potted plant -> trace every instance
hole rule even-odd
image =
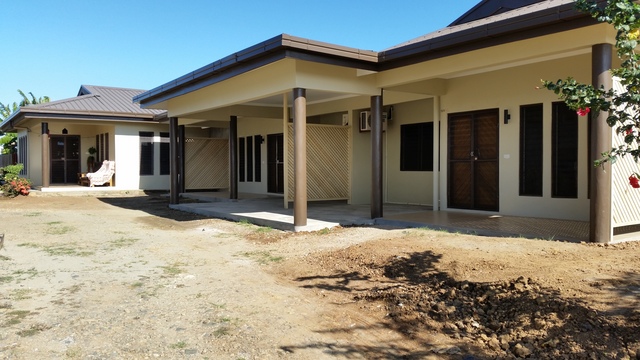
[[[95,161],[95,154],[98,152],[96,148],[92,146],[88,150],[89,155],[87,159],[87,172],[92,172],[94,171]]]

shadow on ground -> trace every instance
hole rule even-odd
[[[145,196],[111,197],[102,197],[98,199],[107,204],[114,206],[131,210],[138,210],[146,212],[150,215],[178,221],[189,221],[203,219],[207,219],[208,217],[192,213],[176,210],[169,208],[169,199],[165,192],[146,192]],[[181,199],[181,203],[198,202],[198,200],[192,199]]]

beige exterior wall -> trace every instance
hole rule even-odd
[[[442,115],[442,139],[440,193],[442,207],[447,210],[447,115],[453,113],[496,108],[500,109],[499,142],[499,206],[501,214],[538,217],[580,220],[588,220],[589,211],[587,168],[588,164],[587,151],[587,118],[579,118],[578,199],[560,199],[551,197],[551,104],[558,100],[557,95],[547,90],[536,88],[542,79],[554,80],[571,76],[582,82],[590,82],[590,53],[541,63],[527,65],[449,80],[447,94],[442,97],[441,105]],[[519,196],[519,111],[520,105],[543,103],[544,114],[543,185],[543,197],[529,197]],[[511,116],[510,124],[503,124],[503,109],[508,109]]]
[[[433,99],[427,99],[405,103],[395,104],[393,118],[387,125],[384,168],[386,173],[384,186],[386,194],[386,202],[392,203],[433,205],[433,172],[400,171],[400,167],[401,125],[426,122],[433,122]],[[437,171],[437,163],[433,166]]]

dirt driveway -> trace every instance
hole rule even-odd
[[[0,359],[437,359],[534,358],[637,359],[640,353],[640,242],[606,246],[511,238],[478,237],[420,229],[348,228],[293,234],[247,224],[210,219],[167,209],[167,199],[157,196],[114,198],[31,196],[0,200],[0,231],[5,233],[4,249],[0,250]]]

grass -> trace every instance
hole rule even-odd
[[[237,255],[253,259],[260,264],[264,265],[270,263],[276,263],[284,260],[284,257],[280,256],[273,256],[270,252],[266,251],[255,251],[251,252],[242,252]]]
[[[258,227],[256,230],[257,233],[267,233],[272,231],[273,229],[270,227]]]
[[[187,344],[185,341],[180,341],[176,343],[170,345],[171,348],[176,349],[182,349],[186,348]]]
[[[179,267],[186,265],[184,263],[176,262],[176,263],[166,266],[161,266],[159,267],[163,269],[165,275],[176,275],[182,273],[183,271],[184,270]]]
[[[326,235],[330,233],[332,231],[328,228],[324,228],[316,232],[320,235]]]
[[[120,248],[130,246],[140,240],[136,238],[132,238],[122,237],[118,239],[110,242],[109,243],[111,248]]]
[[[3,323],[1,327],[6,327],[16,325],[21,323],[27,316],[31,315],[31,312],[27,310],[15,310],[7,313],[8,320],[4,323]]]
[[[25,243],[17,245],[24,247],[37,248],[51,256],[77,256],[84,257],[94,255],[95,251],[81,250],[77,248],[77,244],[74,243],[57,245],[47,245],[31,243]]]
[[[23,337],[29,337],[35,335],[40,332],[47,330],[51,327],[45,324],[39,323],[37,324],[31,325],[28,329],[22,330],[16,333],[20,336]]]
[[[33,294],[36,290],[26,289],[16,289],[11,291],[10,298],[17,301],[22,300],[31,299]]]
[[[13,282],[14,278],[13,276],[0,276],[0,284],[5,283]]]
[[[136,282],[130,285],[130,287],[134,289],[136,288],[140,288],[145,285],[144,284],[143,282]]]
[[[46,229],[46,234],[51,235],[63,235],[73,231],[75,228],[71,226],[69,226],[63,225],[63,223],[59,221],[55,221],[51,222],[45,223],[50,227]]]
[[[42,212],[32,212],[24,214],[25,217],[36,217],[42,215]]]

